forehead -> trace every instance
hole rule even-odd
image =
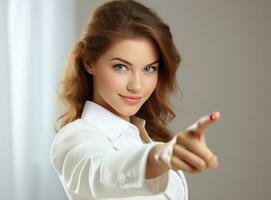
[[[144,37],[138,37],[140,38],[129,39],[125,39],[119,40],[112,45],[105,53],[102,57],[107,60],[109,60],[115,57],[120,57],[134,64],[144,64],[152,62],[159,59],[159,52],[154,42],[148,38]]]

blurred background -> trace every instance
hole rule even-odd
[[[271,174],[270,170],[271,162],[271,133],[269,129],[271,106],[271,0],[263,0],[137,0],[154,9],[170,26],[176,45],[182,57],[182,62],[178,74],[178,83],[184,94],[172,96],[176,117],[168,126],[175,132],[183,130],[203,115],[213,111],[220,111],[222,119],[209,128],[206,134],[207,145],[218,156],[219,168],[215,170],[208,170],[199,175],[191,175],[185,172],[187,180],[190,200],[223,200],[234,199],[238,200],[271,199]],[[49,160],[49,152],[55,134],[54,125],[59,107],[56,94],[57,84],[62,73],[67,54],[74,41],[79,38],[94,9],[107,1],[103,0],[0,0],[0,120],[0,200],[68,200],[60,181]]]

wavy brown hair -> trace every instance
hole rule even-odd
[[[146,120],[146,129],[150,136],[154,140],[168,142],[172,137],[171,131],[166,126],[175,116],[172,106],[169,99],[171,93],[176,93],[178,87],[176,79],[176,72],[181,60],[181,58],[174,44],[170,28],[154,11],[138,2],[131,0],[114,0],[106,3],[97,8],[92,15],[89,23],[85,28],[84,32],[79,40],[74,45],[70,52],[65,68],[62,81],[60,83],[60,90],[58,93],[60,99],[63,103],[64,109],[61,115],[57,118],[57,122],[55,126],[55,132],[59,131],[65,125],[81,117],[84,105],[86,100],[92,100],[93,96],[93,84],[92,75],[87,72],[82,61],[87,56],[93,63],[115,43],[120,39],[131,39],[142,36],[146,37],[153,41],[156,46],[160,56],[159,61],[159,69],[157,86],[152,94],[135,115]],[[59,122],[59,128],[56,127]]]

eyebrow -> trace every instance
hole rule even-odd
[[[111,61],[114,60],[118,60],[123,62],[131,66],[133,66],[130,62],[121,58],[117,57],[116,58],[112,58]],[[147,66],[152,65],[160,62],[159,61],[158,59],[157,61],[155,61],[147,65]]]

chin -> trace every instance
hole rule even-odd
[[[138,111],[139,109],[135,107],[131,108],[130,106],[130,108],[125,106],[123,106],[119,111],[120,114],[124,116],[130,116],[135,115]]]
[[[127,116],[131,116],[137,113],[138,111],[138,109],[132,109],[128,110],[126,108],[124,112],[121,112],[122,115]]]

